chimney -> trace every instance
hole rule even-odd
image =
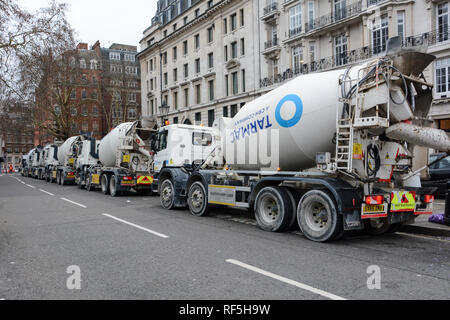
[[[101,48],[99,40],[97,40],[95,44],[91,47],[91,50],[94,50],[98,56],[101,56]]]
[[[77,49],[80,50],[88,50],[88,44],[86,43],[80,43],[77,45]]]

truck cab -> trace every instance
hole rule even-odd
[[[58,158],[57,153],[58,155],[58,145],[54,144],[52,144],[44,147],[42,155],[44,164],[43,173],[42,179],[46,180],[48,182],[53,182],[54,179],[52,173],[55,167],[59,166]]]
[[[77,157],[75,161],[76,177],[75,179],[76,183],[80,189],[84,187],[86,183],[88,168],[95,166],[99,164],[98,148],[100,142],[93,138],[88,138],[88,139],[78,142],[76,146],[77,152]]]
[[[218,145],[219,130],[209,127],[186,125],[175,125],[163,126],[153,138],[152,143],[152,149],[154,153],[153,164],[153,170],[156,174],[166,167],[184,167],[182,166],[201,163],[211,155]]]

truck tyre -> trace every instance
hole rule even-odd
[[[117,180],[115,175],[112,175],[109,180],[109,185],[110,195],[113,197],[117,197],[121,194],[120,193],[117,189]]]
[[[78,176],[77,181],[77,185],[80,190],[83,189],[84,185],[83,187],[83,182],[80,176],[79,178]]]
[[[65,186],[63,185],[67,185],[66,184],[64,176],[64,172],[60,172],[60,185]]]
[[[325,242],[339,239],[343,234],[343,218],[338,214],[336,205],[331,195],[324,191],[320,190],[313,190],[306,193],[301,199],[297,209],[297,219],[302,233],[310,240],[318,242]]]
[[[189,189],[187,201],[190,213],[195,216],[201,217],[202,216],[206,216],[209,208],[208,201],[207,191],[202,182],[198,181],[192,184]]]
[[[297,190],[291,187],[289,187],[283,186],[282,188],[287,191],[287,192],[292,203],[292,207],[295,211],[297,208],[301,198]],[[298,230],[299,228],[296,215],[295,212],[292,216],[292,219],[288,228],[288,230]]]
[[[104,174],[101,177],[101,185],[102,193],[106,195],[110,194],[109,193],[109,179],[108,175]]]
[[[387,233],[394,233],[399,232],[403,229],[404,225],[404,223],[394,223],[393,225],[392,223],[387,231]]]
[[[46,173],[45,175],[45,179],[48,184],[51,180],[50,173]]]
[[[160,199],[162,207],[168,210],[170,210],[174,209],[174,206],[175,192],[173,183],[171,179],[166,179],[161,183],[159,192],[160,194]]]
[[[59,185],[61,184],[61,180],[60,182],[61,179],[59,170],[56,174],[56,184]]]
[[[392,225],[390,225],[387,218],[379,218],[377,219],[370,219],[364,220],[364,224],[366,233],[376,236],[382,235],[388,232]]]
[[[266,231],[275,232],[279,232],[287,230],[290,227],[294,213],[294,209],[292,206],[292,202],[287,191],[283,188],[279,187],[266,187],[260,190],[256,198],[254,207],[255,217],[260,228]]]

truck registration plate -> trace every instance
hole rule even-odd
[[[387,204],[376,205],[372,205],[362,204],[362,211],[361,218],[364,219],[376,218],[387,217]]]

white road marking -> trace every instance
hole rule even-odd
[[[25,182],[23,181],[20,182],[23,184],[25,184]]]
[[[83,208],[87,208],[88,207],[84,205],[73,201],[65,198],[59,198],[62,200],[73,204],[79,206]]]
[[[39,189],[39,191],[40,191],[47,194],[51,196],[53,196],[55,195],[42,189]]]
[[[118,218],[111,215],[105,213],[104,216],[115,220],[123,223],[134,227],[152,234],[165,239],[169,238],[168,236],[157,232],[129,222]]]
[[[258,268],[233,259],[229,259],[225,261],[227,262],[236,265],[249,270],[280,281],[297,287],[325,297],[334,300],[346,300],[345,298],[338,296],[316,288],[310,286],[290,279],[280,276],[264,270]]]
[[[27,184],[25,185],[31,188],[35,189],[37,187],[35,187],[31,185]]]

